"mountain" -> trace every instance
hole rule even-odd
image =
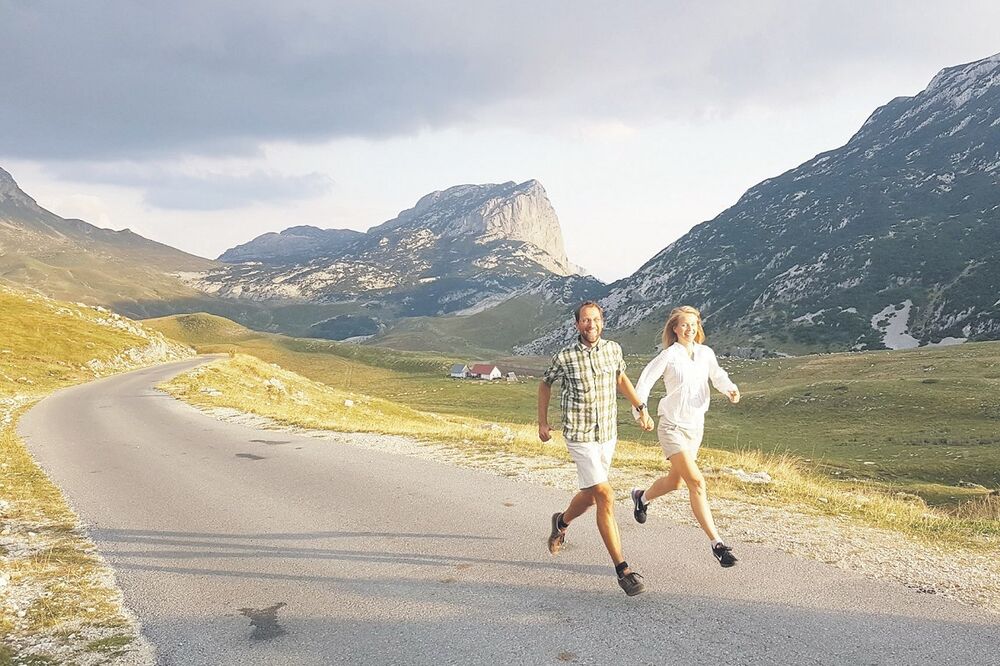
[[[286,264],[303,263],[315,258],[337,253],[341,248],[363,237],[363,232],[346,229],[321,229],[311,226],[305,225],[288,228],[279,233],[269,232],[255,238],[249,242],[227,250],[219,257],[218,261],[233,263],[254,261],[271,264]]]
[[[217,263],[144,238],[127,229],[120,231],[102,229],[77,219],[64,219],[43,208],[20,188],[8,172],[0,168],[0,279],[7,283],[36,289],[51,297],[107,306],[127,315],[141,317],[168,301],[184,300],[205,301],[204,296],[182,282],[175,274],[185,271],[195,272],[213,268]]]
[[[413,207],[355,239],[325,249],[325,255],[294,264],[284,263],[292,252],[286,253],[279,266],[274,259],[247,262],[209,271],[190,280],[191,284],[209,293],[246,299],[330,303],[354,302],[391,310],[398,316],[440,315],[457,312],[491,299],[502,298],[550,276],[569,276],[582,272],[566,257],[559,221],[542,185],[533,179],[519,184],[513,183],[457,186],[423,196]],[[361,328],[374,332],[370,321]],[[236,256],[234,248],[222,256]],[[306,237],[302,232],[288,236]],[[355,327],[351,333],[363,334]]]
[[[673,305],[692,304],[702,309],[710,336],[720,345],[778,352],[895,348],[1000,338],[1000,54],[970,64],[944,69],[917,96],[896,98],[875,111],[845,146],[820,154],[792,170],[750,188],[731,209],[700,225],[653,257],[633,275],[614,284],[603,301],[609,329],[645,352],[655,347],[666,314]],[[568,337],[566,325],[519,348],[523,353],[551,349]]]

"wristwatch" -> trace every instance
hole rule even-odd
[[[641,414],[646,408],[647,407],[646,403],[642,403],[637,406],[633,408]]]

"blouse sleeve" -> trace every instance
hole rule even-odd
[[[714,350],[710,350],[709,366],[709,376],[714,387],[723,394],[727,394],[733,390],[737,390],[737,386],[732,382],[727,373],[719,364],[716,356]]]
[[[635,386],[636,393],[641,403],[647,403],[652,388],[656,382],[662,377],[668,363],[667,350],[663,350],[644,368]],[[633,415],[637,417],[637,412],[633,407]]]

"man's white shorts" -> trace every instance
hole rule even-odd
[[[608,476],[617,441],[615,438],[606,442],[576,442],[567,440],[567,448],[577,467],[579,487],[585,489],[608,481]]]

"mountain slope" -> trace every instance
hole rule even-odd
[[[508,354],[517,346],[529,342],[562,322],[578,303],[599,298],[607,293],[607,285],[589,276],[554,276],[492,301],[486,301],[466,310],[444,316],[430,317],[413,317],[401,319],[373,337],[369,343],[401,350],[428,351],[484,357]]]
[[[734,206],[696,228],[655,256],[630,277],[615,284],[605,300],[609,328],[637,336],[642,350],[654,347],[668,308],[688,302],[703,309],[711,333],[722,343],[796,353],[801,351],[890,348],[1000,338],[1000,59],[1000,55],[942,70],[918,96],[897,98],[875,111],[848,143],[748,190]],[[551,348],[566,337],[560,330],[523,347],[524,352]]]
[[[217,266],[216,262],[191,255],[144,238],[128,230],[116,231],[101,229],[80,220],[62,218],[44,209],[20,189],[10,174],[0,168],[0,279],[8,283],[36,289],[52,297],[108,306],[128,315],[143,316],[160,304],[179,299],[205,300],[203,295],[185,284],[172,273],[183,271],[201,271]]]

